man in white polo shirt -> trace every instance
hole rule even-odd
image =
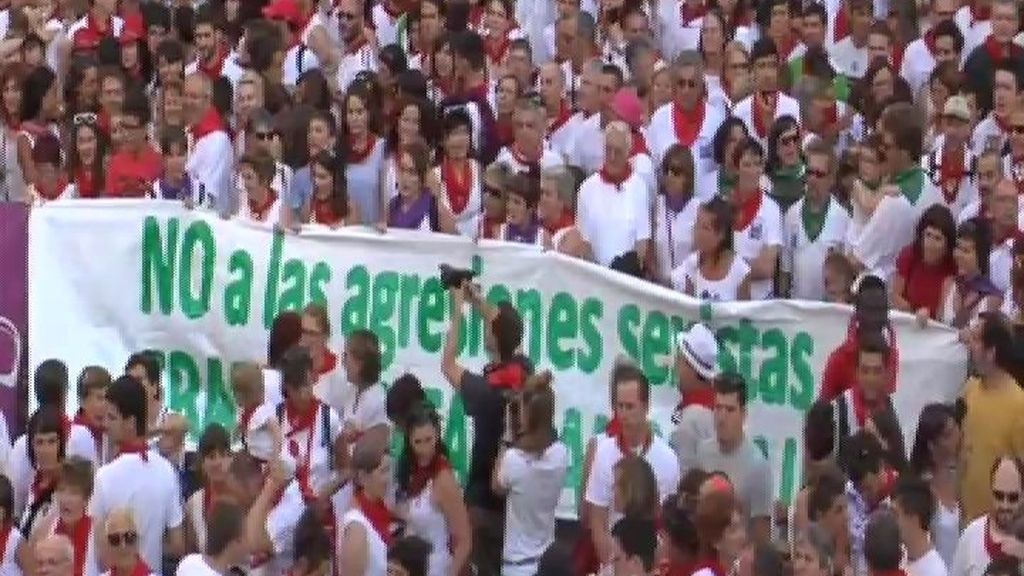
[[[650,385],[645,375],[636,367],[624,366],[616,374],[616,380],[612,382],[614,403],[614,419],[606,434],[597,440],[586,488],[585,500],[590,506],[590,533],[599,559],[604,565],[609,562],[613,554],[611,528],[623,516],[612,509],[615,489],[614,467],[626,454],[631,453],[643,457],[652,468],[657,483],[659,500],[663,501],[676,490],[680,476],[678,463],[672,450],[664,440],[653,435],[647,419],[650,399]]]
[[[613,121],[604,129],[605,159],[604,167],[597,173],[592,175],[581,185],[578,198],[576,223],[585,241],[589,243],[596,262],[604,266],[610,265],[615,258],[631,251],[635,252],[641,264],[646,257],[647,243],[651,236],[647,186],[643,179],[632,170],[629,160],[632,144],[632,134],[627,124],[621,121]]]
[[[1019,557],[1024,546],[1012,533],[1012,525],[1018,515],[1024,491],[1024,464],[1017,458],[1010,456],[1004,456],[996,460],[991,473],[992,508],[989,513],[974,520],[964,529],[961,535],[953,564],[950,568],[950,576],[983,576],[990,562],[1011,556]]]
[[[681,397],[680,403],[673,417],[676,427],[671,436],[670,443],[676,453],[682,474],[693,468],[696,462],[697,449],[701,442],[715,437],[714,410],[715,391],[712,382],[718,374],[717,366],[718,344],[714,334],[703,324],[693,324],[688,331],[677,334],[676,339],[677,351],[675,365],[677,384]]]
[[[156,452],[150,450],[145,441],[146,425],[147,396],[142,384],[132,376],[121,376],[108,388],[107,399],[110,405],[106,431],[119,452],[111,462],[103,466],[96,472],[94,492],[89,504],[89,514],[95,526],[95,537],[100,538],[108,516],[113,511],[120,508],[128,509],[136,521],[139,538],[139,553],[149,567],[160,567],[165,554],[172,556],[180,554],[184,549],[182,526],[183,516],[178,478],[172,465]]]

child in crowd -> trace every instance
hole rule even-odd
[[[55,494],[58,505],[53,511],[47,521],[40,524],[41,533],[47,535],[61,535],[67,537],[74,547],[74,572],[75,576],[95,574],[98,560],[93,534],[94,530],[92,519],[87,512],[88,503],[92,495],[94,481],[93,476],[94,472],[92,464],[83,458],[71,456],[63,463]],[[34,541],[39,535],[33,534]]]
[[[539,245],[547,248],[551,248],[551,238],[540,222],[537,213],[537,209],[539,198],[539,181],[523,174],[515,174],[507,181],[506,192],[505,209],[506,221],[500,227],[499,238],[505,241]]]
[[[852,302],[852,286],[855,279],[855,273],[847,258],[838,252],[832,251],[826,257],[823,264],[823,270],[826,302],[848,304]]]
[[[276,458],[281,452],[282,439],[280,429],[273,406],[265,402],[265,394],[263,372],[257,364],[250,362],[244,362],[233,365],[231,372],[231,384],[239,416],[236,435],[244,450],[261,461],[268,462]]]
[[[169,128],[164,130],[159,140],[159,144],[162,161],[162,175],[153,182],[151,196],[156,199],[180,200],[188,202],[193,201],[191,187],[191,180],[187,175],[185,170],[187,157],[187,139],[184,131],[179,128]]]
[[[275,225],[279,224],[282,207],[281,200],[271,186],[275,172],[273,159],[265,149],[257,149],[242,156],[239,162],[238,171],[244,187],[244,197],[241,202],[239,215],[242,219],[266,224]]]

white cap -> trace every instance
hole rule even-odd
[[[675,340],[678,352],[697,373],[706,380],[712,379],[718,375],[717,363],[718,349],[718,343],[713,333],[704,324],[696,323],[688,331],[677,333]]]

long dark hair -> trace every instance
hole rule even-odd
[[[770,130],[768,140],[767,161],[766,170],[769,175],[782,167],[779,155],[779,140],[784,133],[792,129],[796,129],[799,137],[800,126],[796,118],[790,115],[783,115],[774,122]]]
[[[75,172],[83,169],[89,172],[97,191],[102,191],[105,187],[105,160],[108,150],[108,143],[106,135],[99,128],[95,121],[78,121],[77,117],[72,117],[72,122],[70,128],[70,135],[67,146],[67,154],[68,162],[67,167],[68,173],[74,177]],[[83,129],[93,130],[96,141],[96,148],[95,157],[91,165],[84,167],[77,145],[78,136]]]
[[[923,212],[917,225],[912,249],[915,257],[919,261],[923,259],[923,241],[924,233],[927,228],[933,228],[939,231],[944,237],[946,241],[946,252],[943,262],[951,262],[957,234],[955,222],[951,211],[944,204],[934,204]]]
[[[899,472],[906,470],[907,464],[904,436],[894,408],[891,403],[888,402],[871,414],[871,419],[879,435],[885,441],[884,459],[890,467]]]
[[[311,160],[311,165],[319,165],[332,175],[333,182],[330,199],[331,210],[343,219],[349,216],[349,197],[347,189],[347,181],[345,173],[345,160],[332,149],[327,149],[314,156]]]
[[[735,216],[732,206],[722,198],[716,196],[699,208],[701,210],[712,216],[715,222],[715,230],[721,234],[722,239],[718,247],[716,257],[725,251],[734,251],[732,230]]]
[[[43,101],[46,94],[56,81],[56,75],[45,66],[35,68],[30,72],[25,81],[20,115],[23,122],[37,120],[42,111]]]
[[[516,446],[525,452],[533,454],[542,454],[558,439],[553,423],[555,408],[555,396],[552,386],[553,377],[550,371],[545,371],[527,379],[524,390],[521,396],[521,410],[519,411],[522,425],[522,433]]]
[[[990,255],[992,243],[990,230],[986,222],[978,218],[972,218],[962,223],[957,230],[956,238],[958,240],[962,238],[970,241],[973,245],[978,267],[980,274],[987,277],[989,275],[990,263]]]
[[[442,431],[439,416],[429,403],[424,402],[410,413],[407,419],[403,439],[403,448],[396,465],[396,475],[400,494],[408,494],[410,489],[411,481],[416,468],[415,456],[413,451],[411,438],[413,431],[428,425],[434,427],[437,436],[436,451],[435,457],[448,457],[448,450],[442,439]]]
[[[42,434],[57,433],[59,440],[59,448],[58,457],[62,462],[65,458],[67,441],[64,431],[62,415],[59,409],[53,406],[41,406],[30,418],[26,430],[26,447],[29,460],[34,469],[37,465],[33,441],[36,435]]]
[[[920,413],[914,441],[910,456],[909,467],[911,472],[919,476],[932,471],[936,464],[932,451],[931,444],[937,440],[943,433],[950,421],[956,422],[956,416],[954,408],[950,405],[941,403],[932,403],[925,406]]]

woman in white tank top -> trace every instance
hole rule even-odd
[[[749,299],[750,287],[748,278],[749,268],[745,261],[737,256],[733,249],[733,210],[729,204],[720,198],[714,198],[698,210],[693,242],[695,250],[672,274],[672,284],[675,289],[705,301],[724,302]]]
[[[957,489],[958,483],[956,467],[960,447],[961,431],[956,419],[955,409],[949,404],[933,403],[925,406],[921,411],[910,456],[910,468],[912,473],[918,475],[929,483],[936,500],[936,509],[931,522],[930,531],[935,548],[948,567],[952,567],[960,534],[960,512]]]
[[[991,244],[987,233],[977,219],[971,219],[960,225],[957,231],[956,243],[953,255],[956,266],[956,276],[945,281],[938,316],[939,320],[956,328],[964,328],[971,324],[982,312],[999,309],[1003,295],[993,284],[989,278],[989,256]]]
[[[428,576],[444,576],[460,572],[466,565],[471,551],[472,539],[468,513],[461,491],[446,456],[447,450],[441,440],[440,420],[432,408],[424,406],[413,411],[407,422],[403,452],[398,461],[397,468],[399,508],[406,519],[406,534],[419,537],[431,545]]]
[[[185,525],[186,543],[190,552],[203,552],[206,547],[206,515],[211,509],[214,503],[225,493],[231,456],[231,438],[226,429],[218,424],[210,424],[203,433],[199,441],[197,455],[201,473],[202,487],[188,498],[185,507],[187,521]]]
[[[395,518],[384,502],[391,476],[391,459],[387,454],[385,445],[372,436],[364,436],[355,446],[351,461],[354,475],[355,493],[352,507],[340,520],[335,555],[340,565],[340,573],[349,576],[379,576],[387,573],[387,552],[392,540],[392,530]]]

